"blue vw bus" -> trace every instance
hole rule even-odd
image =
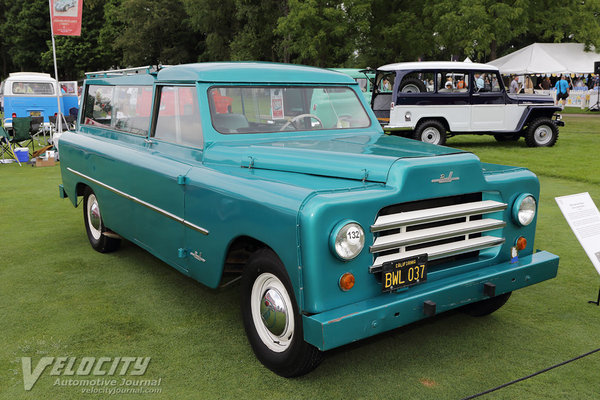
[[[251,348],[262,363],[285,378],[305,374],[317,366],[324,352],[458,307],[476,317],[494,312],[509,299],[511,292],[557,276],[559,257],[546,251],[533,251],[539,197],[539,181],[529,169],[482,163],[475,154],[385,134],[353,78],[328,70],[294,65],[248,62],[244,63],[209,63],[89,73],[86,80],[76,131],[64,133],[60,139],[62,183],[59,192],[76,207],[82,203],[84,224],[91,247],[100,252],[116,251],[122,239],[133,242],[187,276],[215,289],[224,283],[224,271],[239,274],[242,318]]]
[[[77,82],[59,82],[58,86],[56,80],[46,73],[28,72],[10,73],[8,78],[0,84],[0,92],[1,102],[4,114],[3,124],[6,129],[12,129],[12,117],[44,117],[44,123],[49,123],[49,117],[58,114],[57,90],[60,90],[60,96],[61,112],[65,115],[69,115],[71,109],[78,109]]]

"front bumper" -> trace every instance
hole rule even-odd
[[[556,277],[560,257],[545,251],[541,251],[521,258],[515,263],[502,263],[467,273],[414,287],[404,292],[382,294],[377,297],[317,314],[303,317],[304,340],[322,350],[328,350],[396,328],[426,318],[428,310],[424,306],[424,302],[435,303],[436,313],[447,311],[461,306],[488,298],[484,293],[484,284],[494,284],[496,296]]]

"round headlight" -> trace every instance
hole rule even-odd
[[[331,237],[330,244],[332,252],[338,257],[343,260],[350,260],[356,257],[362,250],[364,246],[364,230],[358,223],[345,221],[336,226],[332,232]]]
[[[527,226],[533,221],[536,214],[536,200],[532,195],[528,194],[521,194],[516,200],[513,206],[513,218],[516,223],[522,226]]]

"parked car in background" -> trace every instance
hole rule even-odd
[[[491,134],[499,141],[516,141],[522,136],[530,147],[552,147],[558,139],[559,127],[564,125],[559,114],[560,107],[555,106],[551,96],[543,95],[520,95],[507,93],[497,68],[486,64],[462,62],[411,62],[385,65],[377,69],[376,84],[372,101],[372,108],[385,129],[401,133],[406,130],[414,139],[441,145],[446,142],[446,138],[460,134]],[[393,91],[381,90],[382,82],[392,82]]]
[[[55,79],[46,73],[28,72],[10,73],[8,78],[0,84],[0,96],[4,113],[3,126],[8,130],[12,130],[12,118],[17,117],[43,117],[43,122],[49,124],[49,117],[54,116],[58,113],[57,91],[61,90],[60,102],[61,106],[61,112],[65,115],[69,115],[71,108],[77,110],[78,106],[77,95],[77,81],[60,82],[60,90]]]
[[[476,317],[492,313],[505,303],[513,291],[555,277],[559,259],[549,252],[533,250],[540,182],[528,169],[483,163],[472,153],[384,134],[356,81],[342,74],[318,68],[272,63],[206,63],[88,73],[76,132],[65,132],[60,139],[62,184],[59,192],[76,207],[82,204],[84,224],[91,247],[100,252],[116,251],[122,238],[137,244],[180,272],[212,288],[231,283],[231,277],[239,277],[242,318],[248,340],[259,361],[278,374],[287,377],[303,375],[317,366],[324,352],[458,307]]]
[[[373,83],[375,79],[375,71],[371,70],[351,68],[329,68],[332,70],[338,72],[343,73],[349,76],[355,80],[359,85],[360,89],[368,103],[370,104],[371,100],[372,93],[373,87]]]

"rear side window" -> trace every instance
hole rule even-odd
[[[158,88],[159,103],[158,104],[158,113],[155,125],[154,134],[155,138],[173,143],[196,147],[202,147],[202,132],[198,101],[197,91],[195,86],[163,86]]]
[[[150,115],[152,99],[152,87],[148,86],[112,86],[90,85],[87,90],[84,107],[82,124],[87,125],[100,126],[139,135],[147,135],[148,130],[150,123]]]
[[[473,92],[501,92],[501,87],[496,73],[488,71],[474,71],[473,74]]]
[[[437,89],[439,93],[464,93],[468,92],[470,86],[469,77],[468,73],[462,72],[444,71],[436,74],[437,78]]]
[[[12,94],[22,94],[45,95],[54,95],[54,88],[52,84],[48,82],[12,82]]]

